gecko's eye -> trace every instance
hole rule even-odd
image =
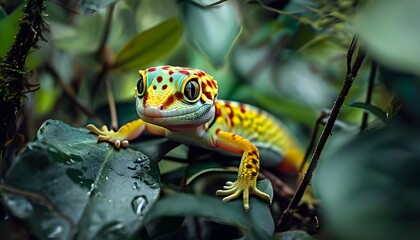
[[[145,79],[142,73],[140,73],[140,76],[138,80],[137,79],[136,90],[136,95],[140,98],[144,96],[146,88],[145,83]]]
[[[200,98],[201,92],[201,88],[198,80],[199,79],[194,76],[192,78],[187,81],[183,89],[183,92],[184,100],[191,103],[197,102]]]

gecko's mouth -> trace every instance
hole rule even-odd
[[[186,109],[174,110],[166,111],[154,109],[153,110],[149,110],[141,107],[137,108],[137,112],[140,118],[146,122],[157,125],[165,127],[176,126],[196,126],[201,125],[208,121],[213,117],[214,113],[214,108],[212,108],[212,105],[206,104],[200,106],[194,107],[196,106]]]

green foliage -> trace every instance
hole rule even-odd
[[[226,2],[214,8],[210,8],[202,7],[214,3],[214,1],[197,0],[193,2],[186,1],[182,6],[183,16],[187,38],[199,51],[205,54],[214,66],[219,67],[223,64],[235,40],[236,40],[241,29],[240,21],[237,10],[235,8],[234,4],[230,2]]]
[[[77,239],[95,239],[105,237],[112,239],[119,238],[126,238],[134,234],[138,228],[142,226],[145,216],[159,196],[160,188],[159,172],[156,159],[151,158],[139,152],[128,149],[117,151],[107,143],[97,144],[96,136],[88,133],[86,129],[73,128],[59,121],[48,120],[40,129],[34,142],[29,145],[16,161],[4,182],[8,187],[25,192],[25,194],[17,194],[12,191],[3,191],[2,194],[6,204],[15,215],[26,220],[31,224],[31,228],[38,237],[64,239],[73,237],[77,230]]]
[[[420,209],[417,203],[420,195],[420,189],[418,184],[420,167],[419,148],[419,129],[398,124],[394,124],[382,129],[376,130],[355,138],[345,143],[332,154],[325,158],[317,170],[314,186],[323,201],[324,215],[328,225],[340,239],[395,239],[403,237],[405,239],[416,239],[420,233],[418,227],[420,216]]]
[[[353,107],[361,109],[367,111],[367,112],[372,114],[380,120],[385,124],[388,122],[387,116],[385,112],[379,108],[375,106],[368,104],[360,102],[355,102],[351,104],[350,103],[349,107]]]
[[[420,53],[415,46],[420,40],[420,31],[416,24],[420,19],[417,10],[420,6],[420,2],[409,0],[397,1],[388,0],[384,1],[370,1],[358,14],[355,18],[353,24],[356,30],[365,41],[372,53],[380,62],[389,67],[400,70],[405,71],[419,75]]]
[[[418,152],[420,84],[419,77],[418,1],[360,1],[350,0],[242,1],[188,0],[183,1],[127,0],[97,0],[65,1],[48,1],[45,19],[51,31],[44,34],[48,42],[40,45],[26,62],[26,68],[34,71],[30,83],[40,84],[41,89],[27,98],[18,127],[28,140],[35,138],[17,157],[0,186],[3,203],[10,215],[28,222],[29,230],[22,223],[18,231],[32,233],[38,238],[97,239],[239,238],[248,239],[314,239],[312,235],[329,236],[334,239],[395,239],[419,235],[417,228],[420,217],[418,206]],[[86,124],[101,121],[109,126],[111,122],[110,106],[116,105],[116,115],[120,125],[137,118],[133,93],[139,70],[154,65],[176,65],[202,69],[218,80],[219,98],[254,104],[282,120],[305,146],[309,141],[313,125],[322,110],[330,109],[346,75],[346,56],[351,37],[357,33],[368,55],[348,96],[333,130],[315,173],[313,188],[320,195],[321,208],[309,210],[303,205],[296,211],[289,231],[279,232],[278,218],[288,206],[297,176],[281,173],[262,164],[260,176],[269,179],[258,181],[259,188],[273,196],[273,205],[251,196],[251,211],[244,212],[241,198],[224,204],[213,194],[228,180],[235,180],[236,172],[225,167],[237,166],[240,159],[182,145],[146,133],[126,149],[116,150],[108,143],[97,143],[96,137],[83,128]],[[0,5],[0,57],[4,56],[13,41],[22,11],[16,1],[2,1]],[[371,60],[379,64],[371,104],[364,103]],[[367,130],[359,135],[362,110],[370,115]],[[8,143],[18,145],[17,137]]]
[[[182,31],[179,20],[175,18],[176,19],[170,19],[152,28],[141,33],[130,40],[116,56],[114,68],[119,71],[135,71],[141,69],[146,68],[157,59],[168,54],[176,43],[178,42]],[[159,44],[155,43],[159,42]]]

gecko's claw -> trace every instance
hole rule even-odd
[[[216,195],[219,196],[226,196],[221,200],[224,202],[230,201],[237,198],[242,194],[243,194],[243,204],[244,208],[246,211],[250,209],[249,200],[249,196],[250,194],[254,194],[262,199],[271,203],[271,197],[267,194],[259,190],[256,186],[256,182],[248,179],[238,179],[237,181],[233,182],[227,182],[225,186],[222,188],[225,190],[220,190],[216,191]]]

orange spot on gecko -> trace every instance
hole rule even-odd
[[[175,72],[173,70],[169,70],[168,74],[171,75]]]
[[[163,108],[168,108],[175,100],[174,96],[170,95],[163,104],[163,106],[162,104]]]
[[[156,70],[156,68],[154,67],[150,67],[152,68],[149,68],[148,67],[147,72],[152,72]]]
[[[171,67],[169,66],[164,66],[160,68],[163,70],[167,70]]]
[[[174,94],[176,100],[182,100],[183,98],[183,97],[182,93],[178,92],[176,94],[175,92],[175,96]]]
[[[153,87],[153,90],[157,90],[155,89],[157,88],[155,84]]]
[[[232,140],[236,140],[236,137],[238,137],[234,134],[231,135]]]
[[[189,75],[189,72],[185,70],[179,70],[178,72],[185,75]]]
[[[169,79],[169,80],[172,84],[173,81],[173,79],[172,75]]]
[[[240,105],[240,109],[241,113],[245,113],[246,111],[245,105],[241,103],[240,103],[239,107]]]
[[[161,83],[163,78],[161,77],[163,76],[158,76],[157,78],[157,82],[160,83]]]
[[[168,87],[167,86],[165,83],[162,87],[162,90],[164,90]]]
[[[215,132],[217,134],[221,131],[220,127],[219,129],[218,127]]]

